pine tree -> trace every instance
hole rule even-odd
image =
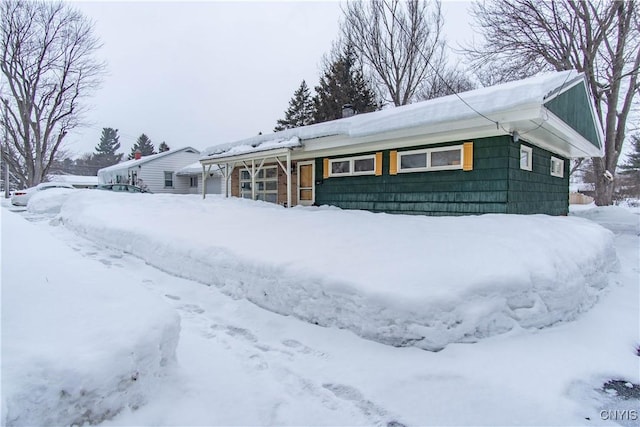
[[[115,152],[120,148],[118,129],[108,128],[103,128],[99,144],[95,148],[95,153],[92,157],[92,160],[98,168],[101,168],[113,165],[120,162],[123,155],[122,153],[119,154]]]
[[[620,184],[619,186],[624,196],[640,198],[640,135],[636,134],[631,137],[632,152],[627,155],[626,162],[619,166],[620,172],[619,178]]]
[[[156,154],[155,148],[150,139],[143,133],[140,136],[132,147],[131,152],[128,158],[130,160],[135,158],[135,154],[137,150],[140,150],[142,156],[146,156]]]
[[[285,118],[277,120],[277,125],[274,129],[274,131],[280,131],[286,129],[294,128],[308,125],[313,123],[313,117],[314,113],[313,106],[313,101],[308,87],[304,79],[299,88],[294,92],[293,96],[289,102],[289,107],[285,113]]]
[[[170,148],[164,141],[159,145],[158,152],[160,153],[171,150],[170,149]]]
[[[322,122],[341,118],[343,105],[350,104],[357,113],[365,113],[380,109],[380,104],[371,85],[365,78],[362,69],[357,63],[357,59],[353,49],[348,44],[337,54],[335,59],[327,65],[319,84],[315,89],[317,95],[313,98],[314,106],[314,123]]]

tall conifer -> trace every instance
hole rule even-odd
[[[318,85],[315,89],[316,95],[313,99],[315,111],[314,122],[322,122],[341,118],[343,106],[350,104],[357,113],[364,113],[378,110],[381,106],[371,85],[365,78],[362,69],[358,64],[354,50],[347,44],[339,52],[332,61],[328,63]]]
[[[135,158],[135,154],[137,150],[140,150],[142,156],[146,156],[156,154],[155,148],[150,139],[143,132],[132,147],[131,152],[128,158],[131,160]]]
[[[289,102],[289,106],[285,114],[285,118],[278,120],[274,131],[280,131],[286,129],[299,127],[308,125],[313,123],[313,117],[314,113],[313,106],[313,101],[308,87],[304,79],[298,89],[294,92],[293,96]]]

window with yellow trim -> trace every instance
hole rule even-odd
[[[350,157],[331,159],[329,161],[329,176],[332,177],[348,176],[367,175],[374,175],[376,168],[376,158],[375,154],[362,156]]]
[[[405,173],[429,171],[463,169],[463,145],[451,146],[417,150],[401,151],[397,151],[397,169],[398,173]]]

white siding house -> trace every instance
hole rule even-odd
[[[203,168],[200,162],[195,162],[177,171],[176,175],[181,179],[189,180],[189,187],[188,194],[202,194],[202,174]],[[222,174],[218,168],[212,168],[207,177],[206,182],[206,194],[224,194],[224,179],[222,178]]]
[[[200,152],[192,147],[184,147],[184,148],[172,150],[127,161],[98,170],[98,177],[100,184],[119,183],[126,183],[135,185],[145,188],[154,193],[190,194],[191,190],[189,177],[177,175],[177,171],[199,160]]]

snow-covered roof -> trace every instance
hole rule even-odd
[[[223,157],[232,156],[283,148],[293,148],[302,146],[299,136],[286,136],[279,133],[267,135],[262,135],[232,143],[224,144],[209,148],[202,154],[201,158],[213,159]],[[296,128],[299,129],[307,129],[305,128]]]
[[[99,174],[107,172],[112,172],[121,170],[125,170],[137,166],[139,166],[145,163],[156,160],[163,157],[187,150],[191,150],[196,153],[200,153],[200,151],[192,147],[188,146],[179,149],[171,150],[151,155],[145,156],[139,159],[135,159],[129,160],[110,166],[103,168],[98,171],[98,175]]]
[[[505,113],[534,108],[538,114],[544,103],[578,83],[584,80],[584,75],[573,70],[547,73],[530,78],[402,106],[368,113],[360,114],[345,118],[253,137],[229,143],[212,146],[203,150],[200,160],[207,160],[281,148],[302,147],[308,150],[306,142],[313,139],[336,135],[345,136],[343,145],[353,144],[356,138],[362,138],[414,128],[421,128],[421,132],[436,132],[434,126],[446,129],[448,124],[458,124],[464,121],[476,120],[483,126],[497,128],[504,122]],[[499,130],[505,134],[514,129]],[[532,128],[531,122],[526,122]],[[474,122],[476,127],[481,126]]]
[[[200,162],[195,162],[184,167],[176,172],[176,175],[180,176],[191,175],[198,175],[202,173],[203,167]],[[212,167],[209,173],[211,175],[216,175],[220,176],[222,175],[218,167]],[[221,167],[224,168],[224,166]]]
[[[98,177],[96,176],[67,175],[50,175],[49,178],[50,181],[58,182],[62,182],[79,185],[98,185]]]

